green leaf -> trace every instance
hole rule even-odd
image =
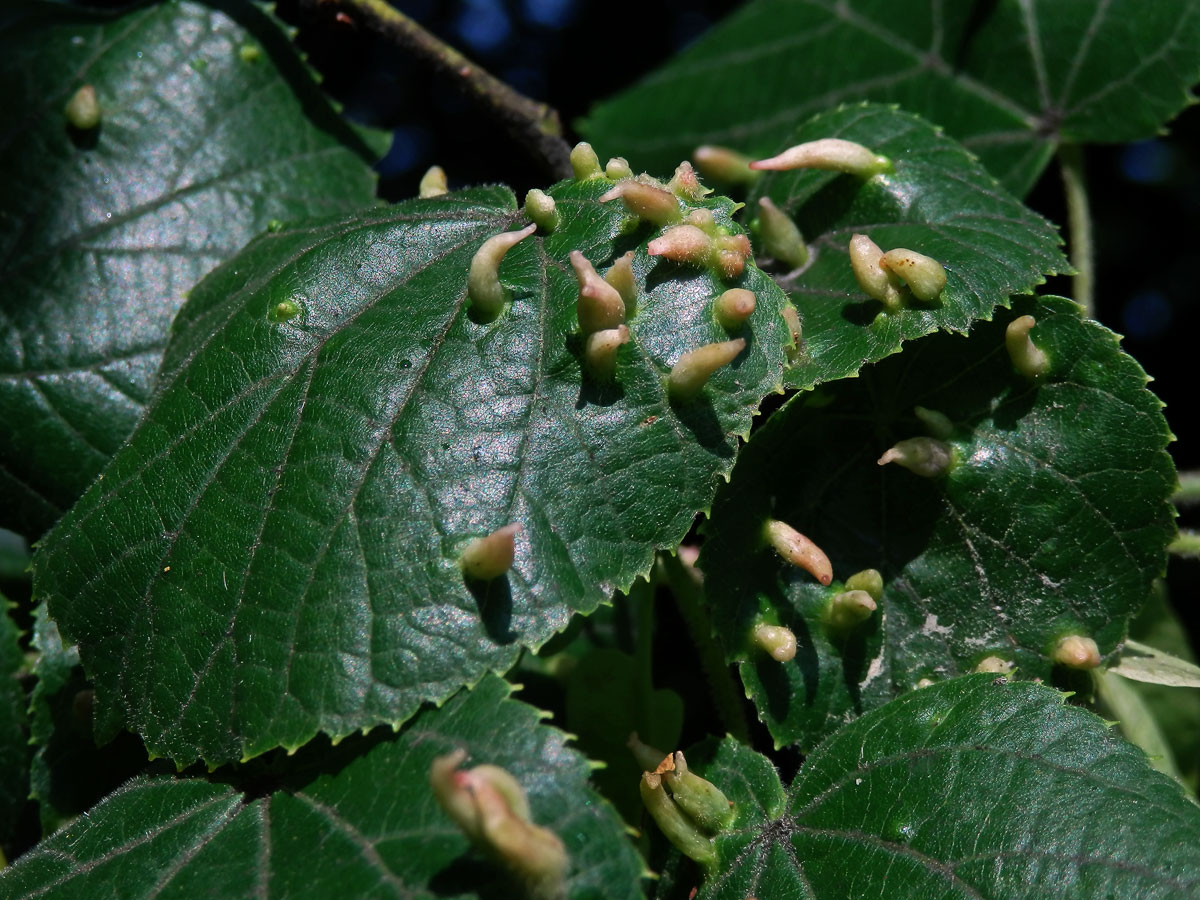
[[[805,271],[779,279],[802,315],[804,350],[788,373],[788,385],[803,388],[856,373],[862,366],[898,351],[903,342],[940,330],[966,331],[976,319],[990,318],[996,306],[1008,306],[1010,294],[1028,293],[1049,274],[1070,270],[1054,228],[1002,188],[963,147],[918,117],[886,106],[858,105],[818,115],[801,126],[788,141],[793,145],[830,136],[857,142],[891,158],[896,170],[864,181],[852,176],[814,170],[769,173],[755,189],[755,197],[768,195],[797,221],[813,255]],[[884,250],[905,247],[938,259],[947,269],[947,286],[935,303],[912,301],[901,311],[891,314],[858,287],[847,254],[851,236],[862,231]]]
[[[1131,680],[1155,684],[1179,687],[1200,687],[1200,667],[1194,663],[1136,641],[1128,640],[1119,663],[1109,670]]]
[[[742,900],[746,897],[853,897],[857,900],[892,900],[899,897],[986,900],[1192,899],[1200,887],[1200,812],[1172,780],[1150,769],[1142,752],[1113,734],[1094,714],[1063,704],[1063,696],[1043,686],[977,674],[910,693],[840,729],[807,758],[786,796],[765,758],[727,739],[704,773],[736,803],[737,818],[730,832],[717,836],[718,874],[705,882],[697,900]]]
[[[368,165],[376,154],[329,108],[278,27],[250,3],[228,4],[231,14],[193,3],[165,2],[118,15],[88,12],[59,3],[30,2],[11,12],[0,39],[0,86],[9,110],[0,137],[0,387],[0,415],[11,424],[0,439],[0,523],[36,539],[80,496],[128,436],[147,402],[172,319],[194,283],[275,219],[339,212],[371,203],[375,179]],[[63,106],[85,84],[95,87],[103,113],[99,127],[85,133],[69,128]]]
[[[655,548],[676,544],[710,502],[763,395],[779,387],[789,333],[779,311],[786,300],[767,276],[750,266],[737,282],[757,293],[759,307],[744,329],[748,348],[691,402],[668,402],[663,376],[684,351],[728,337],[713,319],[711,299],[726,287],[710,273],[646,256],[647,227],[634,232],[621,204],[594,202],[612,183],[603,179],[555,186],[563,228],[516,244],[500,268],[515,300],[493,323],[476,322],[466,301],[467,270],[482,241],[525,221],[507,188],[484,188],[266,234],[199,286],[177,321],[155,404],[110,468],[44,542],[35,567],[35,589],[79,648],[96,686],[99,734],[131,725],[156,755],[220,762],[307,742],[319,729],[337,737],[376,723],[401,723],[425,700],[437,701],[515,659],[519,645],[538,646],[578,612],[591,610],[650,569]],[[611,385],[581,377],[576,280],[566,256],[577,248],[603,270],[618,252],[636,248],[635,276],[641,295]],[[467,543],[512,521],[522,524],[513,569],[491,582],[466,584],[457,559]],[[271,311],[286,300],[303,310],[287,322],[272,321]],[[729,200],[707,204],[729,228]]]
[[[861,101],[894,102],[947,126],[1014,194],[1027,194],[1060,142],[1119,142],[1150,138],[1191,101],[1187,90],[1200,78],[1200,5],[1193,1],[1147,4],[1141,0],[1003,0],[947,3],[922,0],[759,0],[746,5],[636,86],[594,108],[581,127],[601,151],[627,156],[635,165],[662,168],[690,155],[696,146],[712,142],[762,156],[776,151],[798,122],[837,103]]]
[[[34,610],[32,645],[37,654],[32,669],[36,680],[28,703],[29,743],[35,748],[30,762],[29,795],[37,804],[43,835],[47,835],[85,811],[118,786],[138,773],[148,762],[141,741],[126,733],[98,748],[92,734],[92,688],[85,679],[76,647],[65,646],[43,603]]]
[[[20,631],[9,612],[10,602],[0,594],[0,841],[7,841],[11,836],[28,795],[29,767],[28,724],[25,709],[26,702],[24,689],[17,677],[24,667],[24,656],[18,642]]]
[[[684,717],[683,701],[675,692],[667,689],[647,690],[632,656],[613,649],[596,649],[586,655],[568,672],[566,695],[566,726],[589,757],[605,764],[592,776],[595,785],[631,823],[637,824],[644,810],[638,786],[643,767],[639,765],[628,747],[629,735],[636,731],[644,743],[668,751],[677,748]]]
[[[588,761],[565,746],[562,733],[539,723],[538,710],[507,698],[509,686],[491,676],[439,710],[426,710],[401,735],[350,740],[338,748],[301,756],[281,785],[248,793],[197,778],[138,778],[106,799],[79,823],[42,842],[0,875],[0,892],[12,899],[49,895],[55,898],[185,898],[198,896],[303,898],[356,897],[513,897],[513,887],[499,868],[473,849],[437,804],[428,783],[432,759],[460,748],[469,751],[468,765],[487,763],[506,768],[527,791],[533,822],[552,830],[563,840],[572,864],[567,877],[568,900],[637,898],[642,865],[627,840],[619,816],[588,785]]]
[[[1110,670],[1098,670],[1093,673],[1096,700],[1104,712],[1116,722],[1123,736],[1145,752],[1150,763],[1155,769],[1181,781],[1183,777],[1176,764],[1170,744],[1154,716],[1153,712],[1141,694],[1135,690],[1131,683]]]
[[[1115,658],[1131,617],[1149,597],[1152,580],[1165,568],[1164,548],[1175,527],[1167,499],[1174,485],[1174,470],[1165,449],[1171,435],[1140,366],[1120,350],[1114,334],[1082,318],[1069,300],[1021,300],[994,322],[977,324],[969,336],[933,335],[851,379],[796,398],[753,436],[714,507],[700,561],[718,629],[774,739],[808,748],[842,722],[928,680],[968,672],[989,655],[1016,663],[1022,677],[1049,677],[1055,642],[1072,632],[1095,639],[1104,658]],[[925,478],[877,459],[895,442],[926,433],[913,408],[919,405],[949,417],[954,466],[941,478]],[[867,567],[881,570],[885,588],[878,612],[859,627],[840,634],[825,625],[825,610],[848,576]],[[826,588],[764,547],[760,534],[767,517],[781,519],[815,541],[831,558],[836,581]],[[1005,325],[1015,314],[1036,315],[1032,338],[1050,359],[1051,373],[1036,384],[1015,373],[1005,349]],[[748,635],[761,614],[794,630],[800,643],[795,661],[783,664],[750,649]]]

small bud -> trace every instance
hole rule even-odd
[[[704,177],[715,181],[733,185],[751,185],[760,177],[760,173],[750,169],[751,158],[726,147],[710,145],[704,145],[696,148],[692,155],[696,167]]]
[[[767,196],[759,199],[758,229],[762,239],[764,252],[781,263],[791,268],[797,268],[806,264],[809,257],[809,251],[798,228],[792,219],[775,205]]]
[[[286,322],[300,315],[302,311],[301,305],[295,299],[289,298],[275,303],[268,312],[268,320],[277,324]]]
[[[1065,636],[1058,641],[1051,656],[1055,662],[1071,668],[1082,669],[1092,669],[1098,667],[1101,661],[1100,653],[1096,642],[1091,638],[1073,634]]]
[[[954,432],[953,422],[944,413],[917,405],[913,408],[914,414],[922,422],[933,437],[944,440],[952,436]]]
[[[101,123],[101,110],[96,89],[90,84],[81,87],[74,93],[64,108],[64,113],[69,124],[74,128],[83,131],[94,129]]]
[[[632,265],[635,251],[628,251],[616,260],[604,276],[604,280],[616,289],[625,305],[626,316],[632,316],[636,307],[637,297],[637,287]]]
[[[849,590],[835,595],[826,614],[826,622],[835,629],[850,629],[869,619],[877,608],[876,601],[864,590]]]
[[[698,177],[690,162],[682,161],[676,169],[672,178],[668,183],[668,189],[685,201],[698,201],[707,195],[713,193],[712,189],[704,187],[700,182]]]
[[[1030,333],[1037,323],[1035,318],[1029,314],[1014,319],[1007,327],[1005,339],[1006,347],[1014,368],[1022,375],[1032,379],[1043,375],[1049,371],[1049,357],[1033,344]]]
[[[877,602],[882,599],[884,587],[882,575],[877,569],[869,568],[852,575],[845,582],[846,589],[852,591],[857,590],[866,592]]]
[[[706,833],[715,834],[730,824],[734,814],[733,808],[725,795],[712,783],[689,771],[682,751],[676,751],[672,756],[670,765],[664,760],[661,774],[662,780],[675,801],[687,816]]]
[[[530,225],[518,231],[502,233],[486,240],[479,248],[472,260],[468,280],[468,295],[473,310],[482,321],[490,321],[500,314],[509,297],[509,291],[500,283],[498,271],[501,260],[511,247],[534,232],[536,225]]]
[[[603,203],[620,197],[629,211],[640,218],[659,226],[670,224],[680,221],[682,216],[677,199],[673,194],[661,188],[635,180],[626,180],[620,182],[598,199]]]
[[[419,183],[419,190],[418,197],[423,198],[429,198],[448,193],[448,184],[445,171],[439,166],[435,165],[430,167],[422,177]]]
[[[898,277],[881,266],[883,251],[865,234],[853,234],[849,244],[849,254],[852,270],[860,288],[870,297],[881,302],[887,310],[894,312],[903,307],[903,299],[900,288],[900,281]]]
[[[789,361],[794,361],[800,354],[800,348],[802,336],[802,325],[797,310],[790,302],[785,302],[781,310],[781,315],[785,322],[791,335],[792,343],[787,352]]]
[[[669,229],[659,237],[649,242],[647,249],[649,256],[661,256],[677,262],[684,262],[696,265],[704,265],[708,262],[713,246],[713,239],[699,228],[693,225],[679,225]]]
[[[755,644],[774,659],[780,662],[786,662],[791,660],[795,657],[797,650],[797,640],[795,635],[791,630],[784,627],[765,624],[760,624],[753,630],[753,639]]]
[[[532,823],[524,790],[512,775],[497,766],[482,765],[466,771],[457,769],[465,757],[465,751],[460,750],[435,759],[431,767],[430,779],[435,797],[446,813],[472,842],[506,868],[519,881],[531,900],[560,900],[566,896],[565,877],[569,867],[569,859],[562,841],[553,832]]]
[[[769,519],[764,526],[764,537],[773,549],[786,561],[809,572],[822,584],[829,585],[833,579],[832,567],[827,555],[814,543],[808,538],[789,525],[779,520]]]
[[[617,351],[622,344],[628,342],[630,335],[628,327],[622,323],[615,328],[597,331],[589,335],[586,340],[584,357],[587,370],[592,377],[600,381],[610,381],[614,375]]]
[[[483,581],[494,579],[506,573],[512,567],[515,556],[515,536],[521,532],[522,526],[517,523],[511,523],[484,537],[472,540],[461,553],[459,563],[465,575],[471,579]]]
[[[727,281],[741,275],[744,270],[745,262],[751,251],[751,247],[748,236],[742,234],[736,235],[724,235],[717,237],[714,241],[714,248],[710,258],[711,263]]]
[[[753,292],[747,289],[735,288],[724,292],[714,302],[714,311],[717,321],[725,328],[732,331],[740,328],[753,313],[756,306],[756,298]]]
[[[906,248],[896,248],[885,253],[880,264],[887,270],[901,278],[915,297],[919,300],[928,302],[937,299],[946,286],[947,280],[946,273],[942,264],[932,258]]]
[[[256,44],[244,44],[239,49],[239,57],[243,62],[250,63],[257,62],[261,56],[261,50]]]
[[[524,208],[526,214],[544,233],[552,233],[559,227],[561,219],[556,207],[556,202],[553,197],[538,189],[531,189],[526,196]]]
[[[781,171],[808,168],[837,171],[858,176],[865,179],[890,169],[892,165],[887,157],[875,153],[861,144],[841,139],[827,138],[804,143],[790,148],[775,157],[750,163],[751,170],[768,170]]]
[[[609,179],[615,181],[624,178],[628,178],[633,176],[633,172],[627,160],[622,157],[616,157],[608,160],[605,166],[605,176]]]
[[[1014,664],[1011,660],[1006,660],[998,656],[988,656],[981,660],[975,667],[974,672],[979,673],[1006,674],[1011,673],[1014,668]]]
[[[953,463],[953,451],[950,445],[936,439],[922,436],[899,441],[876,461],[881,466],[894,462],[920,476],[928,478],[939,477],[945,474]]]
[[[664,762],[669,755],[641,741],[636,731],[632,732],[627,742],[627,746],[631,751],[638,765],[645,770],[654,771]]]
[[[639,787],[643,803],[668,840],[686,856],[705,866],[712,866],[716,861],[716,851],[712,842],[668,795],[662,783],[662,776],[647,771],[642,777]]]
[[[579,297],[577,303],[577,317],[582,332],[586,335],[599,331],[613,329],[625,321],[625,306],[618,290],[598,275],[593,266],[580,251],[574,250],[568,255],[577,277],[579,285]]]
[[[603,176],[598,157],[589,142],[579,142],[570,152],[570,162],[576,181],[583,181]]]
[[[722,367],[732,362],[742,351],[746,345],[744,337],[729,341],[709,344],[683,354],[672,368],[668,377],[668,392],[673,401],[686,401],[696,396],[712,374]]]

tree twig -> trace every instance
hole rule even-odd
[[[1082,149],[1078,144],[1063,143],[1058,150],[1067,203],[1071,263],[1076,271],[1073,283],[1074,300],[1083,307],[1085,316],[1095,317],[1094,294],[1094,264],[1091,219],[1085,181]]]
[[[340,12],[394,45],[407,51],[431,69],[450,80],[497,119],[509,133],[541,162],[549,174],[557,178],[570,178],[572,171],[569,160],[570,147],[564,139],[559,114],[551,107],[524,96],[433,35],[385,0],[301,0],[304,10],[325,15]]]

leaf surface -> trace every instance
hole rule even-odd
[[[469,753],[468,766],[489,763],[507,769],[527,792],[533,822],[550,829],[562,839],[572,864],[567,877],[567,900],[603,897],[632,900],[641,896],[637,884],[643,869],[614,810],[588,787],[589,764],[565,745],[562,733],[539,723],[539,711],[508,698],[509,686],[490,676],[472,691],[456,697],[439,710],[425,710],[401,735],[350,740],[336,748],[299,756],[291,772],[273,779],[282,786],[248,795],[232,787],[196,778],[137,778],[101,802],[86,818],[41,843],[0,875],[0,890],[9,898],[92,898],[109,895],[130,899],[208,896],[282,898],[501,898],[519,893],[499,868],[471,846],[434,800],[428,778],[433,758],[462,748]]]
[[[56,3],[28,3],[11,14],[0,40],[0,85],[9,109],[0,137],[0,315],[0,413],[11,425],[0,439],[0,524],[36,538],[80,496],[128,436],[148,399],[172,319],[195,282],[274,220],[337,212],[370,204],[375,180],[369,166],[375,155],[328,106],[277,26],[251,4],[235,4],[237,20],[213,8],[170,0],[119,15],[91,13]],[[84,132],[69,128],[63,106],[83,84],[95,87],[103,114],[98,128]]]
[[[1014,372],[1004,344],[1005,327],[1013,312],[976,326],[968,337],[938,334],[912,345],[901,355],[807,397],[801,394],[756,433],[715,503],[700,561],[718,631],[776,741],[810,747],[841,723],[919,684],[968,671],[991,655],[1016,664],[1022,677],[1049,677],[1055,643],[1068,633],[1092,637],[1104,659],[1114,660],[1131,618],[1149,598],[1152,580],[1165,568],[1165,546],[1175,528],[1168,499],[1175,477],[1165,448],[1170,436],[1158,399],[1145,388],[1146,376],[1106,329],[1081,319],[1073,303],[1051,298],[1016,302],[1015,313],[1031,313],[1038,319],[1031,338],[1051,359],[1051,372],[1035,383]],[[926,479],[894,464],[875,464],[893,443],[927,433],[913,410],[918,405],[949,417],[953,466],[944,476]],[[839,633],[824,622],[827,606],[849,576],[868,567],[882,571],[884,589],[878,612],[857,628]],[[828,587],[779,558],[760,537],[767,517],[781,519],[809,537],[831,557],[835,581]],[[749,634],[761,615],[793,629],[800,645],[795,660],[784,665],[750,649]]]
[[[636,165],[660,169],[688,156],[700,144],[728,145],[755,156],[775,153],[798,122],[838,103],[862,101],[893,102],[944,125],[1015,194],[1027,194],[1060,142],[1119,142],[1151,138],[1190,102],[1188,91],[1200,76],[1200,5],[1193,0],[1148,4],[1140,0],[1000,0],[968,3],[937,0],[758,0],[745,6],[634,87],[594,107],[582,129],[605,154],[623,154]]]
[[[899,351],[903,342],[940,330],[965,332],[976,319],[990,318],[996,306],[1008,306],[1010,294],[1028,293],[1049,274],[1070,270],[1054,228],[1001,187],[963,147],[921,118],[885,105],[848,106],[817,116],[800,126],[788,141],[795,144],[826,138],[838,138],[859,143],[891,159],[895,170],[864,181],[853,176],[814,170],[769,172],[755,188],[751,210],[758,196],[768,196],[797,222],[812,252],[807,268],[778,278],[800,313],[804,334],[803,349],[786,376],[789,386],[803,388],[856,373],[864,365]],[[947,270],[947,286],[938,299],[927,304],[910,297],[904,309],[890,313],[860,289],[850,266],[848,247],[852,235],[866,233],[883,251],[905,247],[937,259]]]
[[[985,900],[1126,900],[1185,900],[1200,890],[1200,810],[1184,796],[1177,783],[1150,768],[1143,753],[1111,732],[1096,715],[1065,705],[1061,694],[1042,686],[976,674],[912,692],[840,729],[807,758],[786,796],[766,759],[727,738],[704,773],[736,803],[737,817],[730,831],[717,837],[718,872],[702,886],[698,900],[743,900],[746,896],[887,899],[901,897]]]
[[[590,611],[649,570],[655,548],[677,543],[712,498],[762,397],[780,385],[788,331],[779,311],[786,299],[765,274],[749,266],[737,283],[756,292],[759,306],[742,331],[749,344],[734,362],[716,373],[694,402],[669,402],[663,377],[684,351],[730,337],[713,319],[712,300],[726,286],[709,272],[646,256],[645,241],[656,229],[634,230],[621,204],[594,202],[611,186],[604,178],[555,187],[564,226],[550,236],[531,236],[510,250],[499,270],[514,299],[499,319],[483,324],[468,310],[466,273],[482,241],[525,222],[507,188],[484,188],[266,234],[199,286],[177,321],[156,403],[111,467],[44,543],[34,580],[64,632],[77,641],[96,690],[100,734],[132,726],[155,754],[215,762],[303,744],[319,730],[338,736],[379,723],[400,723],[425,700],[439,701],[489,670],[511,665],[521,645],[539,646],[577,611]],[[640,296],[610,384],[583,375],[575,306],[579,287],[566,255],[577,248],[603,270],[626,248],[637,250],[634,268]],[[467,582],[457,560],[467,543],[512,522],[521,524],[513,569],[491,582]],[[301,310],[288,321],[272,320],[281,301]],[[729,228],[730,201],[709,203]]]

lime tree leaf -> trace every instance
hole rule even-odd
[[[1130,618],[1149,598],[1152,580],[1165,569],[1165,546],[1175,528],[1168,503],[1175,475],[1165,448],[1171,436],[1141,367],[1121,351],[1112,332],[1080,318],[1074,303],[1054,298],[1017,301],[1015,311],[1037,317],[1032,339],[1051,361],[1051,373],[1035,384],[1015,373],[1005,349],[1005,327],[1015,312],[976,326],[969,336],[933,335],[851,379],[796,398],[758,431],[742,453],[730,483],[717,496],[700,562],[718,630],[775,740],[809,748],[839,724],[927,680],[968,672],[990,655],[1017,664],[1022,677],[1049,677],[1055,643],[1069,633],[1094,638],[1104,659],[1115,662]],[[897,441],[925,434],[916,406],[948,416],[954,466],[941,478],[925,478],[877,459]],[[884,589],[878,612],[850,633],[831,631],[824,622],[827,605],[849,576],[868,567],[882,571]],[[766,518],[782,519],[809,537],[831,557],[835,581],[828,587],[777,557],[760,539]],[[761,614],[794,630],[800,645],[795,659],[783,665],[749,648],[748,634]]]
[[[31,2],[12,12],[0,38],[0,85],[8,111],[0,134],[0,385],[0,414],[9,424],[0,438],[0,524],[37,538],[80,496],[128,435],[147,401],[172,320],[193,284],[273,220],[338,212],[370,204],[376,179],[368,166],[376,154],[329,108],[278,27],[250,4],[229,5],[237,19],[202,5],[169,1],[118,15],[88,12],[59,3]],[[83,84],[94,86],[102,109],[101,123],[90,132],[69,128],[63,106]]]
[[[638,786],[643,767],[637,763],[628,746],[629,734],[637,732],[641,741],[655,747],[677,747],[684,717],[684,704],[677,693],[668,689],[649,690],[634,658],[615,649],[598,648],[586,655],[568,672],[566,693],[566,727],[589,757],[605,764],[592,775],[595,785],[632,824],[640,821],[644,808]]]
[[[134,735],[124,734],[98,747],[92,733],[92,688],[85,678],[75,646],[65,646],[43,603],[34,610],[32,645],[36,655],[32,669],[35,683],[28,702],[29,743],[34,747],[29,772],[29,797],[36,802],[44,836],[84,812],[115,788],[142,770],[148,762],[143,745]]]
[[[491,764],[506,768],[527,792],[532,821],[555,832],[565,844],[571,863],[567,878],[567,900],[601,897],[634,900],[643,869],[615,811],[588,787],[589,762],[565,745],[563,733],[539,723],[538,710],[508,698],[509,686],[490,676],[472,691],[456,697],[439,710],[426,710],[399,736],[352,738],[336,749],[298,755],[291,774],[274,777],[275,786],[250,793],[197,778],[136,778],[103,801],[85,819],[42,842],[0,875],[0,892],[10,898],[55,897],[185,898],[203,896],[282,898],[375,897],[431,898],[506,897],[519,895],[503,871],[472,847],[436,803],[428,781],[433,758],[462,748],[470,754],[466,765]]]
[[[1147,683],[1178,687],[1200,687],[1200,665],[1130,639],[1119,663],[1111,671],[1128,679]]]
[[[804,348],[787,378],[789,386],[804,387],[856,373],[862,366],[898,351],[903,342],[940,330],[966,331],[976,319],[990,318],[996,306],[1008,306],[1010,294],[1028,293],[1049,274],[1070,270],[1059,248],[1061,239],[1050,225],[1002,188],[963,147],[920,118],[885,105],[857,105],[814,116],[791,136],[789,145],[829,137],[855,141],[891,158],[895,171],[866,180],[813,169],[768,174],[756,188],[756,196],[768,195],[795,219],[811,249],[811,260],[805,271],[779,279],[800,312],[804,333]],[[947,286],[935,303],[914,302],[891,314],[859,288],[851,269],[847,247],[853,234],[863,232],[884,250],[906,247],[936,258],[947,270]]]
[[[484,188],[265,234],[199,286],[177,320],[154,405],[109,469],[42,545],[34,583],[96,683],[99,732],[132,726],[156,755],[216,762],[306,743],[319,729],[337,737],[380,722],[400,723],[425,700],[440,700],[562,629],[573,612],[591,610],[650,569],[655,548],[676,544],[711,500],[762,397],[780,386],[789,332],[779,310],[787,300],[767,276],[750,265],[736,283],[757,293],[758,308],[742,330],[748,347],[690,402],[669,402],[663,377],[684,351],[729,337],[713,318],[712,299],[726,287],[707,270],[689,269],[645,254],[652,227],[633,230],[621,204],[595,202],[612,184],[604,178],[554,187],[563,226],[549,236],[532,235],[509,251],[500,270],[515,299],[496,320],[481,324],[468,309],[466,281],[472,259],[484,240],[526,222],[507,188]],[[640,296],[610,384],[583,377],[576,311],[578,284],[566,257],[576,248],[603,270],[629,248]],[[466,583],[457,559],[468,542],[512,522],[521,524],[514,567],[495,581]],[[730,200],[712,200],[713,215],[729,227]],[[298,314],[278,322],[279,303]]]
[[[865,100],[896,103],[943,124],[1016,194],[1026,194],[1060,142],[1122,142],[1152,137],[1191,101],[1188,91],[1200,76],[1200,5],[1193,0],[1148,5],[1140,0],[999,0],[967,3],[932,0],[760,0],[748,4],[634,87],[594,108],[582,126],[586,136],[606,153],[626,155],[635,165],[662,168],[688,156],[700,144],[728,145],[753,155],[773,154],[800,120],[839,103]]]
[[[703,773],[735,802],[738,814],[730,831],[717,837],[718,865],[696,900],[743,900],[747,897],[853,897],[857,900],[892,900],[899,897],[986,900],[1145,900],[1186,900],[1200,891],[1200,812],[1172,780],[1152,770],[1141,751],[1118,737],[1090,712],[1063,704],[1063,695],[1040,685],[976,674],[910,693],[840,729],[807,758],[786,796],[765,759],[727,738]]]
[[[28,796],[29,766],[28,726],[25,708],[25,691],[18,677],[24,666],[24,657],[18,642],[20,630],[9,612],[10,603],[0,594],[0,841],[8,841]]]

